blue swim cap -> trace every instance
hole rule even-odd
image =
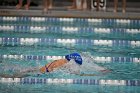
[[[65,58],[69,61],[72,59],[74,59],[77,64],[82,65],[82,60],[81,56],[77,53],[71,53],[73,54],[66,55]]]

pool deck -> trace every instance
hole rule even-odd
[[[113,13],[113,8],[109,8],[105,11],[101,10],[103,11],[88,10],[84,11],[83,9],[83,11],[77,10],[68,10],[65,8],[59,8],[55,7],[54,9],[50,10],[46,13],[43,13],[42,9],[40,8],[35,8],[31,7],[30,10],[25,10],[23,9],[17,10],[13,7],[14,8],[1,8],[0,11],[0,16],[41,16],[56,17],[71,17],[86,18],[112,18],[127,19],[140,19],[140,9],[130,8],[132,9],[127,9],[126,13],[122,13],[120,9],[119,8],[119,12],[115,13]]]

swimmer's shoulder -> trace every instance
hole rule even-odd
[[[58,60],[53,61],[55,62],[65,63],[69,62],[65,59],[60,59]]]

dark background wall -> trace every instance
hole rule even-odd
[[[15,6],[18,2],[18,0],[0,0],[0,6]],[[61,6],[62,5],[67,4],[65,3],[69,3],[73,0],[53,0],[55,5]],[[31,6],[35,6],[42,5],[42,1],[44,0],[31,0]],[[135,2],[133,3],[137,2],[135,3],[139,4],[140,7],[140,0],[125,0],[128,2]],[[106,0],[109,4],[111,1],[111,3],[115,0]],[[25,4],[26,1],[27,0],[23,0]],[[117,0],[120,2],[122,2],[122,0]]]
[[[140,0],[125,0],[128,2],[140,2]],[[115,0],[106,0],[111,2]],[[123,0],[117,0],[121,2]]]

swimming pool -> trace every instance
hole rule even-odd
[[[14,73],[20,69],[24,69],[36,66],[42,66],[51,61],[57,59],[63,58],[67,54],[74,52],[78,52],[85,57],[85,63],[91,60],[100,66],[110,69],[112,72],[103,75],[95,71],[89,66],[93,64],[91,63],[87,64],[83,71],[85,73],[95,73],[99,75],[93,76],[81,76],[70,74],[64,71],[60,71],[51,73],[46,75],[41,75],[39,76],[35,73],[31,73],[31,76],[24,78],[17,78],[13,79],[9,78],[1,78],[0,83],[0,89],[1,93],[16,93],[28,91],[29,93],[33,92],[42,93],[48,92],[53,93],[59,93],[66,92],[70,93],[74,92],[99,93],[111,93],[113,92],[118,93],[122,92],[123,93],[139,93],[140,79],[139,81],[140,71],[140,55],[140,36],[140,20],[120,19],[104,19],[82,18],[67,18],[45,17],[22,17],[0,16],[0,61],[1,61],[0,65],[1,73]]]

